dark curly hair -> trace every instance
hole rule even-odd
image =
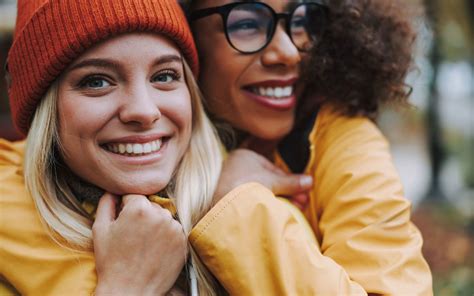
[[[406,74],[413,68],[413,47],[416,34],[412,24],[413,18],[420,10],[400,0],[330,0],[328,4],[328,19],[320,41],[311,51],[308,60],[303,64],[302,75],[306,86],[305,95],[299,110],[308,112],[323,103],[331,102],[343,113],[350,116],[361,115],[374,119],[377,115],[381,104],[386,103],[409,106],[408,99],[412,88],[405,83]]]
[[[325,21],[316,20],[314,31],[321,34],[320,40],[303,63],[301,77],[305,87],[304,95],[298,107],[298,121],[305,121],[306,117],[311,115],[319,105],[330,101],[344,114],[350,116],[361,115],[375,119],[382,104],[387,103],[405,106],[409,106],[408,99],[412,89],[405,82],[406,75],[413,67],[413,47],[416,35],[412,22],[414,18],[420,11],[411,0],[326,0],[328,15]],[[188,13],[198,1],[183,0],[179,2]],[[323,22],[325,28],[320,31]]]

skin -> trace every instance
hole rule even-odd
[[[221,15],[216,14],[194,21],[192,27],[200,57],[201,67],[199,83],[209,103],[211,113],[228,122],[235,128],[254,137],[266,140],[278,140],[290,131],[294,123],[296,102],[292,107],[283,110],[267,106],[252,98],[245,88],[250,85],[258,85],[270,80],[285,81],[297,79],[299,74],[298,70],[301,62],[301,56],[284,29],[284,23],[280,22],[270,44],[263,50],[254,54],[242,54],[230,46],[225,36]],[[202,0],[197,2],[195,9],[199,9],[224,5],[233,1],[217,0]],[[277,12],[284,12],[290,1],[280,0],[264,1]]]
[[[221,16],[214,14],[191,23],[200,57],[200,69],[199,83],[207,100],[210,111],[214,116],[227,122],[244,136],[239,145],[246,150],[237,149],[231,152],[224,164],[216,194],[221,197],[236,186],[251,181],[257,181],[273,191],[276,195],[291,197],[291,201],[300,208],[304,208],[308,200],[307,192],[312,186],[312,178],[308,176],[287,174],[273,165],[270,161],[248,150],[252,150],[272,160],[275,145],[293,128],[295,118],[296,96],[294,96],[294,103],[291,107],[284,109],[275,108],[264,104],[254,98],[245,87],[249,85],[265,85],[265,81],[289,81],[297,79],[302,56],[287,34],[282,21],[278,25],[272,40],[263,50],[253,54],[243,54],[234,49],[226,39]],[[200,0],[192,2],[196,4],[194,10],[225,5],[234,1],[218,0]],[[286,12],[289,1],[281,0],[264,1],[277,12]]]
[[[60,79],[58,107],[59,117],[59,135],[62,146],[64,160],[77,175],[87,181],[117,195],[130,194],[153,194],[164,188],[169,182],[174,171],[188,146],[191,133],[192,115],[190,95],[185,81],[180,51],[168,39],[155,35],[134,33],[113,38],[92,48],[72,63]],[[107,145],[143,143],[163,140],[162,148],[157,152],[135,156],[118,154],[106,149]]]
[[[98,283],[96,288],[95,295],[165,295],[173,286],[185,263],[187,251],[186,243],[187,241],[180,224],[171,216],[170,212],[151,202],[142,195],[125,195],[122,199],[121,212],[117,213],[117,198],[107,193],[100,200],[96,215],[96,220],[93,226],[94,250]]]
[[[123,195],[120,208],[120,198],[107,192],[100,200],[93,228],[94,251],[98,281],[95,295],[163,295],[171,289],[185,263],[187,251],[186,238],[180,224],[171,216],[170,212],[149,201],[145,195],[158,192],[168,184],[190,140],[192,124],[192,112],[190,95],[184,78],[180,52],[167,38],[155,34],[131,33],[110,39],[88,50],[65,71],[59,82],[58,110],[59,114],[59,135],[62,146],[62,156],[72,171],[83,179],[112,193]],[[120,155],[107,149],[107,145],[114,143],[142,143],[162,137],[166,137],[166,141],[158,151],[138,155],[126,154]],[[154,264],[149,264],[151,257]]]
[[[308,197],[306,192],[312,187],[313,181],[311,176],[303,175],[289,174],[274,165],[269,160],[253,151],[246,149],[236,149],[230,153],[225,160],[221,173],[218,186],[215,195],[219,197],[223,197],[228,192],[240,185],[250,182],[257,182],[268,188],[277,196],[289,196],[292,203],[302,210],[308,202]],[[219,199],[215,198],[217,203]]]

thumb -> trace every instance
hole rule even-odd
[[[311,176],[307,175],[285,174],[287,175],[279,176],[277,177],[272,187],[272,190],[275,195],[286,196],[293,196],[299,193],[302,193],[310,190],[313,184],[313,180]]]
[[[106,193],[100,198],[96,213],[96,217],[94,223],[94,229],[97,230],[97,228],[102,229],[102,227],[106,227],[112,222],[116,219],[116,213],[117,197],[109,193]]]

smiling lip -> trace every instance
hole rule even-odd
[[[268,108],[269,108],[281,111],[285,111],[293,108],[296,104],[296,97],[294,94],[294,85],[298,78],[296,77],[291,79],[283,80],[268,80],[246,85],[243,89],[247,96],[251,99]]]
[[[130,136],[118,138],[104,142],[100,145],[107,153],[120,162],[130,165],[144,165],[153,163],[160,160],[163,156],[170,138],[170,136],[162,134],[153,134],[155,135],[137,136]]]
[[[158,134],[142,135],[134,135],[117,138],[106,140],[100,142],[100,145],[118,143],[145,143],[158,140],[162,138],[169,138],[170,136],[169,134],[161,133],[156,133]]]
[[[282,80],[281,79],[277,80],[278,79],[262,81],[250,84],[244,86],[244,88],[253,87],[260,87],[258,86],[267,87],[278,87],[293,86],[296,82],[298,79],[298,77],[294,77],[294,78]]]

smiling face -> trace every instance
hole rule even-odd
[[[217,13],[194,21],[192,25],[201,61],[200,85],[209,103],[210,111],[216,116],[227,121],[234,127],[257,137],[268,140],[273,140],[281,138],[289,132],[293,126],[296,97],[294,93],[294,85],[298,77],[298,72],[301,56],[284,29],[284,22],[280,21],[272,40],[264,50],[251,54],[243,54],[234,49],[227,41],[225,34],[221,16]],[[219,6],[233,2],[222,0],[199,0],[193,9],[200,9]],[[264,1],[278,13],[287,11],[289,2],[285,0]]]
[[[165,37],[156,34],[132,33],[110,39],[90,49],[73,63],[60,78],[58,96],[59,130],[63,159],[73,172],[83,179],[109,192],[116,194],[152,194],[161,190],[168,184],[186,149],[190,139],[192,126],[192,111],[190,94],[184,78],[184,70],[180,52],[174,44]]]

